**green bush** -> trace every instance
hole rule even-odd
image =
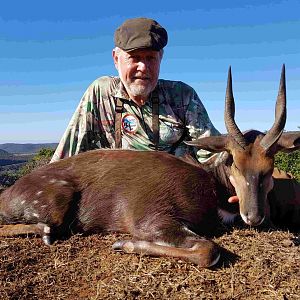
[[[49,163],[53,155],[55,150],[50,148],[43,148],[39,150],[39,151],[32,159],[19,170],[18,175],[19,178],[29,173],[34,169],[40,167]]]
[[[280,152],[276,154],[275,159],[275,166],[284,171],[289,172],[300,182],[300,149],[296,151],[288,154],[286,153]]]

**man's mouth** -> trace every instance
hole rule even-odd
[[[144,76],[146,77],[136,76],[132,78],[134,79],[132,80],[139,80],[146,81],[150,80],[150,77],[148,77]]]

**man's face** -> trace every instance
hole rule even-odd
[[[128,52],[126,52],[120,49],[113,50],[113,55],[115,66],[119,73],[120,78],[126,89],[126,90],[130,97],[135,98],[139,98],[146,99],[149,95],[154,89],[157,83],[160,68],[161,56],[160,52],[152,50],[146,49],[139,49]]]

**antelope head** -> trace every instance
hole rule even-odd
[[[225,112],[224,116],[225,124],[228,134],[220,136],[202,138],[195,141],[187,142],[187,144],[214,152],[227,151],[228,155],[225,162],[230,165],[229,178],[231,183],[234,187],[239,200],[240,214],[245,223],[252,226],[256,226],[262,223],[265,217],[267,195],[273,186],[272,174],[274,167],[274,155],[279,151],[293,151],[300,148],[300,132],[291,132],[283,133],[286,120],[286,96],[285,73],[285,67],[283,64],[278,95],[276,103],[275,121],[270,130],[266,133],[254,130],[250,130],[244,133],[241,132],[234,120],[235,108],[232,86],[231,68],[229,68],[226,94],[225,101]]]

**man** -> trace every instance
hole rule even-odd
[[[181,82],[158,79],[163,52],[168,40],[168,36],[166,30],[154,20],[145,18],[128,19],[116,30],[114,38],[115,46],[112,53],[115,66],[119,73],[119,77],[100,77],[92,83],[83,96],[56,150],[51,162],[89,150],[99,148],[116,148],[146,150],[159,149],[180,156],[188,152],[193,152],[200,161],[207,158],[209,152],[202,150],[197,152],[183,143],[184,140],[219,134],[211,122],[204,107],[195,91],[189,86]]]

